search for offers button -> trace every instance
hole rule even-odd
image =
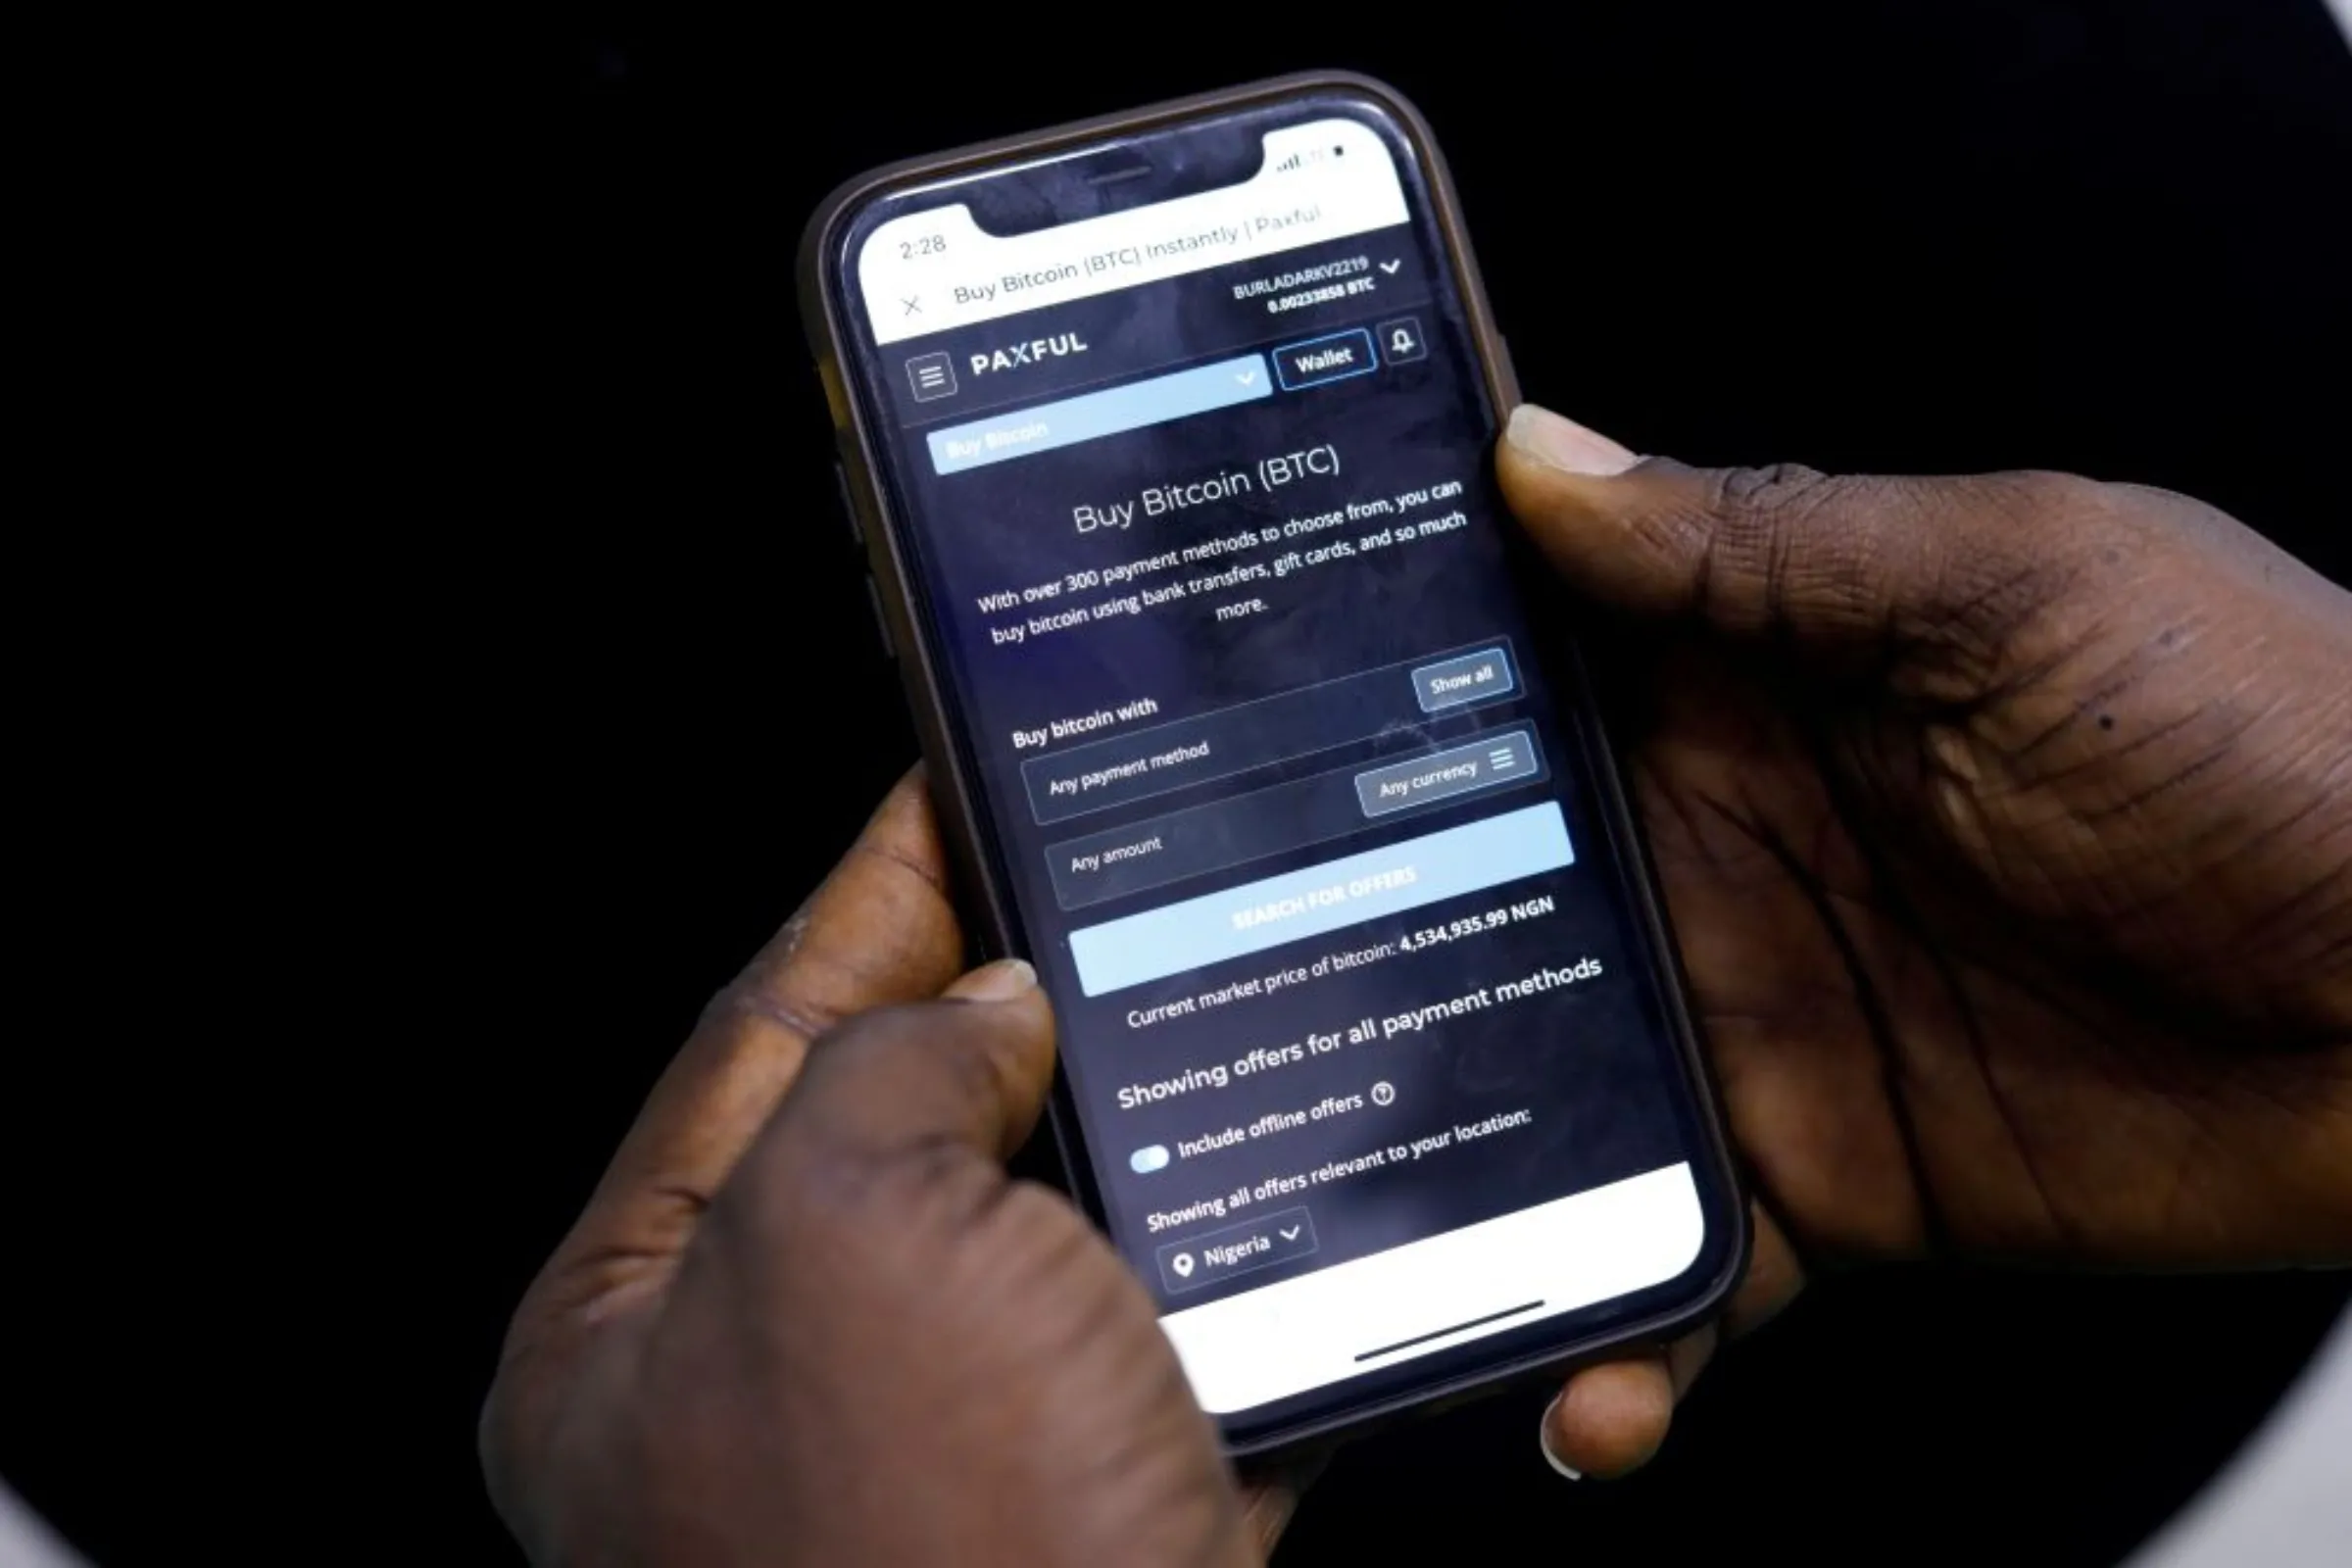
[[[1279,347],[1272,352],[1277,373],[1284,390],[1294,390],[1371,372],[1379,367],[1370,334],[1361,327]]]
[[[1575,863],[1560,806],[1548,801],[1484,819],[1074,930],[1067,938],[1083,995],[1096,997],[1546,872]]]

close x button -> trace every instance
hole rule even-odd
[[[1278,380],[1284,390],[1295,390],[1377,370],[1378,362],[1370,333],[1361,327],[1278,347],[1272,352]]]

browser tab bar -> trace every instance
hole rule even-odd
[[[1390,151],[1377,134],[1357,121],[1336,118],[1269,131],[1259,173],[1240,184],[1007,238],[986,234],[960,203],[890,220],[867,236],[858,257],[859,279],[875,340],[887,344],[1399,224],[1408,220],[1404,193]]]

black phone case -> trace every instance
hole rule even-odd
[[[1108,138],[1130,136],[1210,114],[1337,92],[1370,101],[1402,126],[1425,170],[1431,199],[1494,408],[1507,411],[1519,401],[1515,372],[1491,314],[1446,167],[1419,111],[1386,83],[1348,72],[1315,72],[1266,80],[885,166],[847,181],[824,201],[805,228],[797,270],[802,314],[836,432],[847,500],[865,547],[877,605],[921,740],[931,791],[965,910],[984,958],[1018,955],[1020,928],[991,831],[974,796],[972,760],[964,750],[924,627],[927,618],[888,501],[867,408],[852,383],[841,315],[851,304],[837,297],[828,261],[846,220],[875,196]],[[1564,698],[1560,718],[1585,748],[1633,907],[1661,973],[1657,989],[1697,1102],[1693,1109],[1704,1147],[1692,1155],[1710,1161],[1726,1211],[1707,1220],[1728,1227],[1734,1240],[1721,1274],[1669,1309],[1531,1354],[1518,1354],[1402,1395],[1377,1396],[1236,1443],[1227,1433],[1227,1449],[1238,1458],[1285,1451],[1523,1381],[1672,1339],[1713,1316],[1745,1272],[1751,1240],[1748,1216],[1643,833],[1630,808],[1621,768],[1600,725],[1580,651],[1568,640],[1546,652]],[[1076,1130],[1080,1125],[1066,1076],[1058,1072],[1049,1116],[1070,1191],[1100,1225],[1103,1209]]]

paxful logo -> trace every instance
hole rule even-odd
[[[1064,332],[1056,335],[1009,345],[992,352],[974,353],[969,356],[970,371],[975,376],[1042,363],[1046,360],[1087,352],[1089,347],[1076,332]]]

